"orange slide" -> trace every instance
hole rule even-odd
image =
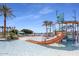
[[[46,41],[40,41],[30,40],[26,40],[29,42],[37,44],[49,44],[58,43],[63,39],[65,35],[64,32],[59,32],[55,33],[58,34],[51,39]]]

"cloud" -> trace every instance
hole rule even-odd
[[[19,25],[20,25],[24,23],[25,22],[27,22],[28,19],[28,22],[32,21],[36,19],[40,19],[44,14],[47,14],[53,12],[53,10],[51,8],[47,7],[44,8],[37,12],[37,15],[35,12],[34,14],[32,13],[28,14],[15,17],[14,20],[6,22],[10,25],[13,24],[11,25],[16,25],[17,22]],[[16,23],[13,23],[14,22]],[[25,24],[26,24],[27,23],[25,23]]]
[[[19,20],[30,19],[36,19],[40,17],[42,15],[31,14],[27,15],[19,16],[15,18],[14,19],[18,21]]]
[[[49,7],[46,7],[42,9],[38,12],[36,13],[38,14],[28,14],[21,16],[16,17],[15,19],[19,20],[30,19],[36,19],[40,18],[43,14],[47,14],[53,12],[53,9]]]
[[[40,18],[41,15],[37,14],[39,15],[35,14],[31,14],[33,15],[28,15],[28,19],[29,18],[35,19]]]
[[[48,7],[43,8],[42,10],[40,10],[39,14],[47,14],[53,12],[53,9]]]

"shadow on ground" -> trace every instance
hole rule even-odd
[[[44,45],[40,45],[47,48],[48,48],[60,50],[64,50],[69,51],[78,50],[79,48],[79,47],[73,46],[68,46],[62,47],[52,46]]]
[[[13,39],[9,40],[0,40],[0,41],[5,42],[11,41],[15,41],[17,39],[11,40]]]

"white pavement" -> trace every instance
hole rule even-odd
[[[7,56],[8,55],[8,56],[64,56],[64,55],[67,55],[67,56],[71,55],[72,56],[72,55],[78,55],[79,56],[79,47],[76,48],[75,46],[75,49],[72,49],[72,47],[70,47],[70,49],[67,49],[67,47],[64,46],[64,45],[61,45],[62,44],[58,45],[58,44],[53,44],[49,46],[41,46],[41,45],[33,44],[33,43],[27,42],[25,40],[22,39],[22,40],[13,40],[13,41],[0,41],[0,56]],[[70,50],[71,49],[71,50]]]

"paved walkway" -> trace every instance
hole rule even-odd
[[[70,47],[71,49],[64,47],[66,46],[55,44],[50,45],[52,46],[44,46],[43,44],[43,46],[31,43],[27,42],[24,41],[26,40],[15,40],[13,41],[0,41],[0,56],[6,56],[4,55],[13,56],[51,56],[58,55],[56,56],[67,55],[78,55],[79,57],[79,48],[77,47],[74,48]]]

